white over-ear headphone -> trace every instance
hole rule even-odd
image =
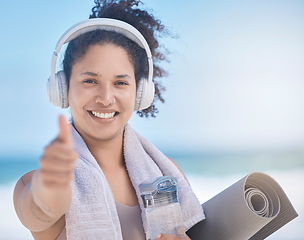
[[[69,106],[68,99],[68,83],[64,71],[62,70],[56,73],[56,63],[58,54],[62,46],[66,43],[85,33],[99,29],[102,30],[113,31],[121,34],[125,36],[138,44],[141,48],[145,49],[148,60],[148,77],[140,79],[137,85],[136,101],[135,106],[136,111],[148,108],[152,103],[154,98],[155,88],[154,84],[152,80],[153,76],[153,66],[152,55],[148,44],[143,36],[136,28],[125,22],[114,19],[106,18],[95,18],[93,19],[89,19],[78,23],[69,28],[62,36],[59,40],[56,46],[52,57],[51,68],[51,75],[47,82],[47,89],[50,102],[56,106],[63,108],[67,108]]]

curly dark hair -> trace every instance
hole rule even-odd
[[[139,0],[94,0],[95,4],[90,15],[90,18],[110,18],[120,20],[130,24],[138,30],[145,38],[150,48],[153,59],[153,81],[155,85],[155,96],[153,102],[149,108],[137,111],[137,114],[142,117],[155,117],[158,112],[158,110],[155,105],[155,101],[159,101],[163,103],[165,101],[161,94],[166,89],[155,79],[167,76],[167,72],[156,63],[168,60],[162,51],[168,52],[165,48],[161,47],[156,37],[166,35],[169,33],[161,23],[161,22],[145,10],[139,9],[138,5],[143,3]],[[137,81],[143,76],[147,76],[148,68],[147,59],[145,51],[132,41],[120,34],[100,30],[96,30],[84,34],[71,41],[68,46],[64,56],[63,67],[68,80],[70,78],[71,70],[74,63],[85,54],[89,46],[93,44],[111,43],[122,47],[126,50],[135,69],[135,77]]]
[[[76,62],[84,56],[90,46],[98,44],[98,45],[107,44],[112,44],[123,48],[128,54],[129,59],[133,66],[134,67],[136,83],[138,84],[139,80],[148,75],[148,62],[146,53],[144,49],[130,39],[119,33],[111,31],[103,30],[95,30],[83,34],[74,39],[70,41],[68,46],[65,52],[63,63],[63,68],[67,79],[70,79],[72,67]]]

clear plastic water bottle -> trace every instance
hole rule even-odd
[[[183,223],[181,210],[180,205],[178,200],[178,196],[177,181],[175,177],[168,176],[164,176],[153,179],[150,179],[143,182],[139,185],[139,187],[144,204],[145,208],[148,226],[151,240],[155,240],[155,236],[158,234],[172,234],[180,236],[185,238],[185,232],[183,227]]]

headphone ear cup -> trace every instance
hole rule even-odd
[[[49,78],[47,84],[47,88],[49,100],[53,105],[63,108],[67,108],[69,107],[68,98],[68,82],[67,82],[65,74],[63,70],[61,70],[55,74],[55,80],[54,78],[53,82],[51,78]]]
[[[149,81],[145,78],[141,78],[137,85],[137,89],[135,106],[135,110],[138,111],[145,109],[151,106],[152,103],[154,98],[155,91],[155,87],[153,82],[151,81]]]

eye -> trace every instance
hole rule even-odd
[[[129,85],[129,83],[125,81],[119,81],[115,82],[115,86],[116,85],[120,86]]]
[[[97,82],[93,79],[87,79],[83,81],[85,83],[92,84]]]

